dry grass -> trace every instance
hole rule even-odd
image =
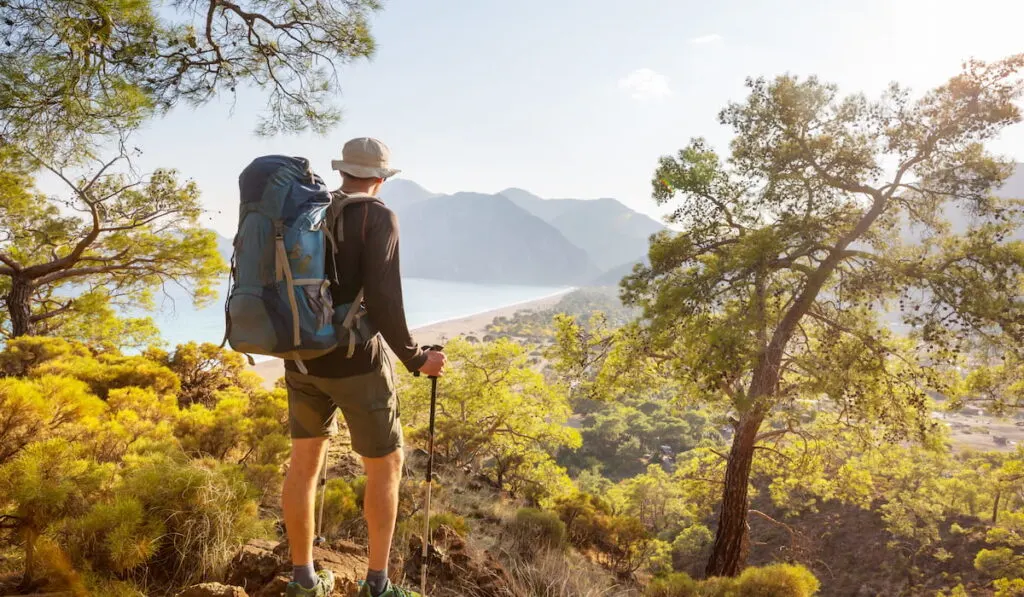
[[[512,579],[513,594],[517,596],[530,597],[596,597],[619,596],[626,597],[642,595],[636,588],[616,583],[607,572],[595,566],[577,554],[546,550],[538,554],[530,561],[516,559],[506,563],[506,569]]]

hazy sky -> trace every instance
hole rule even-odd
[[[231,235],[236,220],[238,172],[254,157],[271,152],[308,156],[333,188],[338,180],[328,165],[348,137],[378,136],[391,146],[395,165],[408,177],[434,192],[494,192],[515,185],[545,197],[615,197],[637,210],[656,214],[648,183],[659,156],[680,149],[692,136],[706,136],[722,150],[730,132],[717,123],[717,113],[727,101],[744,98],[744,77],[785,73],[814,74],[839,84],[843,91],[877,94],[893,79],[923,91],[956,73],[963,58],[995,59],[1024,50],[1024,0],[724,0],[705,2],[661,0],[389,0],[373,22],[379,50],[372,61],[351,65],[341,72],[345,121],[326,138],[309,136],[260,139],[251,134],[263,99],[255,94],[215,102],[197,110],[182,107],[136,136],[135,144],[145,149],[142,167],[172,166],[199,183],[216,229]],[[1006,134],[996,148],[1024,162],[1024,125]]]

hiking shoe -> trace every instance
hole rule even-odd
[[[372,592],[369,585],[363,581],[359,581],[360,589],[357,597],[423,597],[421,593],[404,589],[395,585],[389,581],[387,589],[379,595],[375,596]]]
[[[307,589],[303,587],[297,582],[290,582],[286,588],[286,597],[328,597],[334,590],[335,581],[333,573],[328,570],[321,570],[317,572],[318,579],[317,583],[313,588]]]

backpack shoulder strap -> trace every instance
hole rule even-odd
[[[350,205],[361,203],[367,203],[374,202],[384,204],[379,198],[370,195],[362,194],[345,195],[339,192],[334,193],[331,207],[334,214],[332,222],[336,237],[331,239],[340,242],[344,242],[344,209]]]

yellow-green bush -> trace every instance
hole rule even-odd
[[[568,539],[571,544],[581,549],[585,549],[598,544],[608,535],[611,524],[610,509],[604,501],[588,493],[578,492],[574,495],[557,500],[553,509],[565,524]]]
[[[0,382],[0,412],[5,413],[0,423],[0,465],[7,463],[32,442],[44,439],[49,430],[47,424],[50,405],[34,381],[14,378],[2,378]]]
[[[994,597],[1019,597],[1024,595],[1024,578],[1016,578],[1014,579],[1002,578],[994,580],[993,585],[995,592]]]
[[[101,420],[90,429],[88,436],[82,439],[93,446],[93,454],[98,460],[117,463],[133,453],[173,453],[179,444],[173,434],[174,426],[179,414],[175,398],[170,395],[159,395],[150,389],[129,387],[111,390],[106,401],[107,407]]]
[[[455,531],[458,536],[465,538],[469,536],[470,528],[465,518],[449,512],[441,512],[430,516],[430,533],[432,538],[436,538],[438,529],[443,525]],[[399,521],[396,531],[396,536],[403,542],[414,535],[418,537],[423,535],[423,514],[420,513]]]
[[[689,575],[682,573],[674,573],[662,578],[657,578],[651,581],[644,593],[645,597],[690,597],[698,595],[697,590],[698,583],[692,579]]]
[[[714,538],[713,532],[707,527],[701,524],[694,524],[682,530],[672,542],[672,558],[675,569],[684,571],[697,572],[696,568],[702,568],[709,554]]]
[[[159,456],[147,461],[141,462],[127,474],[119,490],[120,495],[133,497],[142,504],[147,517],[162,521],[165,531],[153,556],[149,561],[150,570],[167,582],[185,583],[219,573],[242,544],[255,537],[267,536],[270,531],[268,522],[260,520],[255,492],[245,481],[241,469],[210,460],[183,460]]]
[[[328,536],[337,535],[341,530],[352,522],[360,518],[361,512],[355,491],[345,479],[336,478],[329,480],[324,492],[323,519],[323,529]]]
[[[7,340],[3,351],[0,351],[0,375],[9,376],[23,376],[29,374],[31,370],[46,362],[60,358],[87,358],[91,356],[90,351],[83,345],[60,338],[23,336]]]
[[[763,567],[746,568],[738,578],[738,597],[810,597],[818,592],[820,584],[816,577],[803,566],[791,564],[776,564]]]
[[[175,433],[179,437],[183,449],[189,454],[197,457],[210,456],[224,461],[233,455],[242,458],[238,453],[252,434],[253,421],[247,417],[250,407],[250,398],[239,390],[229,390],[217,393],[218,400],[212,408],[197,403],[182,411]]]
[[[0,469],[0,510],[10,516],[24,546],[24,560],[25,576],[30,579],[35,575],[37,563],[35,551],[39,540],[54,525],[65,519],[83,515],[113,480],[113,466],[101,465],[87,456],[82,448],[63,439],[56,438],[30,444],[12,460]]]
[[[450,512],[441,512],[430,517],[430,527],[432,535],[436,530],[442,526],[446,526],[452,529],[460,536],[464,538],[468,536],[470,531],[469,526],[465,518]]]
[[[517,513],[511,528],[520,546],[525,547],[532,545],[532,549],[547,548],[557,549],[564,546],[566,538],[566,530],[565,523],[561,521],[556,513],[530,508],[521,508]]]
[[[174,372],[180,382],[179,401],[183,407],[193,404],[201,404],[211,407],[216,404],[218,392],[239,388],[249,393],[256,390],[260,385],[260,377],[254,373],[245,369],[245,360],[242,354],[224,350],[215,344],[190,342],[177,346],[172,355],[161,351],[147,351],[147,357],[164,365]]]
[[[684,573],[678,573],[654,580],[649,584],[645,592],[645,597],[810,597],[818,593],[819,583],[812,573],[802,566],[789,564],[776,564],[768,566],[748,568],[737,578],[717,577],[697,582]]]
[[[106,570],[121,574],[145,565],[156,553],[165,530],[162,521],[155,517],[148,517],[142,502],[135,497],[127,496],[95,504],[83,518],[71,520],[66,531],[76,560],[89,562],[93,570]]]
[[[32,377],[50,374],[76,378],[86,383],[94,394],[105,399],[110,391],[117,388],[133,387],[150,389],[159,394],[177,395],[180,385],[177,376],[167,367],[140,356],[126,356],[105,353],[92,357],[83,357],[79,355],[66,355],[53,359],[33,368]]]
[[[112,577],[145,579],[166,588],[216,574],[247,539],[267,534],[270,524],[259,520],[258,503],[280,485],[281,466],[288,453],[286,394],[280,390],[265,392],[240,375],[235,361],[208,347],[185,347],[176,360],[157,351],[130,357],[111,352],[99,354],[74,343],[52,338],[17,338],[0,350],[0,477],[0,510],[17,536],[11,537],[26,548],[21,564],[31,577],[42,565],[55,584],[75,590],[84,583],[104,594],[134,594],[131,584],[112,584]],[[188,355],[198,352],[204,358],[223,359],[238,382],[219,386],[209,407],[200,404],[182,412],[178,403],[179,380],[168,365],[191,370],[191,392],[210,388],[212,381],[199,375],[206,367]],[[37,546],[48,549],[55,563],[46,561]]]

